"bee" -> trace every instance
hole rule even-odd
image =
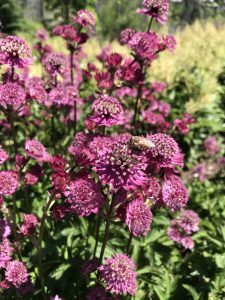
[[[143,137],[138,136],[134,136],[132,137],[131,138],[131,146],[139,150],[142,150],[147,151],[151,149],[156,146],[148,139]]]

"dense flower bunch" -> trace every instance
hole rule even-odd
[[[199,229],[199,224],[200,220],[199,217],[194,211],[190,210],[185,210],[180,213],[180,215],[176,219],[171,221],[170,227],[168,230],[168,237],[173,241],[178,244],[180,244],[186,249],[192,249],[194,246],[194,242],[192,238],[193,233],[197,232]]]
[[[161,36],[150,29],[153,21],[164,24],[168,19],[169,1],[143,0],[141,8],[136,11],[149,17],[149,25],[146,32],[138,32],[132,29],[125,29],[120,36],[120,43],[129,47],[132,55],[127,58],[106,48],[97,56],[98,64],[88,63],[86,67],[80,63],[84,55],[82,46],[93,33],[95,24],[94,16],[88,10],[81,10],[71,17],[71,24],[58,25],[53,30],[53,34],[62,38],[65,43],[67,53],[55,52],[48,43],[48,33],[43,29],[38,30],[36,34],[37,41],[34,47],[42,67],[42,76],[31,77],[26,68],[31,61],[31,52],[29,46],[19,37],[7,36],[0,39],[0,63],[9,66],[2,75],[0,87],[0,105],[3,134],[10,137],[10,141],[0,145],[0,203],[3,208],[1,212],[0,229],[0,266],[3,270],[1,277],[0,286],[3,290],[13,287],[21,294],[32,292],[33,284],[40,299],[58,293],[50,290],[45,278],[46,272],[43,262],[52,250],[47,249],[46,228],[68,225],[73,228],[73,222],[77,222],[70,237],[77,236],[77,225],[83,217],[90,219],[90,231],[96,226],[95,246],[92,257],[82,250],[78,255],[85,260],[81,270],[88,284],[86,295],[81,294],[81,299],[117,299],[121,295],[135,295],[138,288],[135,263],[129,256],[133,238],[138,239],[151,234],[151,230],[154,225],[154,214],[161,208],[172,212],[182,210],[187,203],[189,194],[179,173],[184,164],[184,156],[174,136],[177,129],[183,136],[187,134],[194,120],[188,113],[172,122],[170,117],[171,105],[162,100],[161,96],[167,86],[164,82],[148,82],[147,70],[163,51],[175,51],[176,41],[172,35]],[[198,230],[199,219],[193,211],[182,211],[181,216],[172,222],[168,234],[171,239],[189,249],[194,246],[190,234]],[[126,253],[106,255],[107,244],[110,234],[110,227],[113,222],[128,232],[129,236]],[[27,264],[32,271],[32,284],[23,259],[24,250],[30,243],[35,247],[38,263]],[[217,144],[210,139],[203,144],[211,156],[217,152]],[[69,248],[73,243],[71,239],[63,255],[65,259],[73,258]],[[46,201],[43,207],[34,212],[34,205],[38,200]],[[100,229],[104,224],[105,228],[100,252],[99,245],[101,233]],[[62,299],[57,295],[50,299]],[[25,200],[19,205],[22,196]],[[91,224],[98,218],[97,224]],[[48,239],[55,240],[49,234]],[[52,218],[47,217],[50,211]],[[18,73],[17,68],[23,69]],[[42,194],[38,196],[40,189]],[[66,231],[62,230],[62,236]]]

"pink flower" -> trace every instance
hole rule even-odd
[[[167,22],[168,18],[169,8],[169,4],[168,0],[143,0],[142,4],[143,8],[139,9],[137,9],[137,13],[147,15],[153,17],[156,21],[157,22],[163,24]]]
[[[122,61],[122,56],[120,54],[116,53],[114,53],[110,54],[107,58],[107,63],[109,67],[113,69],[117,69],[120,65]]]
[[[6,83],[8,84],[0,85],[0,106],[4,107],[5,108],[14,107],[16,108],[20,106],[24,103],[25,103],[26,95],[22,87],[17,83]]]
[[[73,26],[69,25],[57,25],[53,30],[53,34],[60,36],[64,39],[71,42],[76,42],[78,37],[76,29]]]
[[[0,171],[0,196],[3,195],[11,195],[15,193],[19,183],[18,173],[14,171]]]
[[[65,192],[66,189],[69,182],[69,174],[64,171],[57,171],[59,172],[52,173],[51,178],[52,184],[54,188],[55,191],[61,192]]]
[[[43,176],[44,173],[42,168],[38,165],[35,165],[29,169],[26,173],[24,177],[24,180],[27,185],[35,185],[38,181],[41,176]]]
[[[95,76],[95,78],[97,82],[98,88],[104,90],[104,89],[108,90],[112,87],[113,83],[111,77],[111,75],[107,72],[97,72]]]
[[[103,126],[110,127],[116,125],[123,125],[125,122],[123,107],[117,99],[110,96],[104,95],[102,95],[93,102],[91,109],[92,109],[92,113],[88,118],[88,120],[90,120],[94,122],[99,126]]]
[[[182,246],[186,249],[190,249],[190,250],[194,248],[194,242],[192,238],[188,236],[186,236],[182,238],[181,241]]]
[[[176,166],[178,166],[182,167],[183,165],[183,155],[182,155],[178,145],[174,139],[170,136],[165,134],[160,133],[152,135],[148,135],[148,138],[155,146],[151,148],[148,153],[148,157],[151,162],[156,164],[157,166],[165,168],[172,168]]]
[[[52,156],[50,163],[51,168],[55,171],[64,171],[66,164],[66,160],[60,155],[54,155],[56,156]]]
[[[168,234],[169,239],[175,242],[180,243],[182,238],[182,232],[180,232],[178,227],[177,226],[173,226],[173,224],[168,230],[167,234]]]
[[[175,36],[173,36],[169,34],[170,35],[167,35],[163,37],[163,41],[161,46],[165,49],[167,49],[171,52],[173,52],[176,48],[177,42],[176,44],[176,39],[173,37]]]
[[[128,45],[135,53],[136,55],[142,59],[147,59],[145,60],[153,61],[156,57],[156,53],[158,49],[159,40],[158,37],[155,32],[151,31],[147,33],[145,32],[138,32],[134,34],[133,35],[131,39],[129,40]]]
[[[2,146],[0,146],[0,164],[1,166],[4,162],[8,160],[9,156],[7,152],[3,150]]]
[[[31,52],[29,47],[22,38],[15,36],[10,36],[10,35],[0,40],[0,63],[5,64],[6,64],[20,68],[24,68],[28,66],[30,64],[31,60]]]
[[[200,219],[198,215],[198,214],[191,210],[185,210],[183,211],[182,211],[180,216],[178,220],[178,223],[181,228],[183,228],[184,231],[189,234],[193,232],[197,232],[199,229],[199,225]]]
[[[0,219],[0,240],[4,239],[2,238],[7,238],[11,233],[11,229],[9,223],[6,221],[2,219]]]
[[[194,119],[190,114],[186,113],[185,113],[182,118],[183,119],[175,119],[173,123],[175,128],[179,128],[178,129],[181,133],[185,135],[189,133],[189,126],[187,126],[193,123],[194,123]]]
[[[64,300],[61,298],[57,295],[56,295],[52,297],[50,297],[50,300]]]
[[[150,225],[152,221],[152,215],[151,211],[149,207],[144,201],[136,199],[129,203],[126,209],[126,224],[127,224],[130,231],[134,236],[139,237],[147,234],[148,231],[150,231]]]
[[[103,148],[95,162],[95,170],[100,178],[101,182],[104,184],[108,184],[114,189],[118,189],[122,188],[126,190],[130,190],[135,189],[139,186],[143,186],[146,182],[146,176],[144,172],[147,166],[146,163],[145,158],[143,155],[132,148],[130,142],[130,136],[126,135],[121,135],[116,137],[108,147]]]
[[[85,28],[90,29],[92,31],[94,30],[95,22],[94,16],[93,15],[90,11],[86,10],[79,10],[76,15],[72,17],[72,20],[76,23],[80,25]]]
[[[24,214],[23,217],[23,223],[20,227],[20,232],[25,236],[33,234],[38,223],[38,220],[36,216],[32,214]]]
[[[193,177],[199,178],[198,179],[202,182],[204,182],[206,178],[206,166],[203,162],[202,164],[197,164],[193,169]]]
[[[27,270],[25,266],[22,262],[16,261],[9,261],[11,262],[7,263],[5,274],[6,278],[6,280],[13,284],[14,286],[18,288],[28,280],[28,274]]]
[[[30,77],[28,84],[29,94],[31,98],[35,100],[41,105],[49,106],[48,100],[48,96],[46,91],[44,87],[44,83],[40,78],[36,77],[32,77],[31,79]]]
[[[66,194],[66,203],[69,204],[69,211],[76,214],[80,216],[88,216],[92,213],[97,214],[102,206],[104,201],[104,199],[101,192],[100,187],[92,178],[85,176],[87,177],[79,178],[75,179],[69,186],[69,190]]]
[[[152,92],[155,93],[161,93],[166,89],[167,85],[165,82],[154,82],[151,84]]]
[[[29,156],[34,159],[38,161],[39,162],[46,162],[50,161],[51,158],[49,154],[46,150],[45,148],[39,141],[35,140],[27,140],[25,144],[25,149],[28,155]]]
[[[67,212],[67,207],[63,204],[59,204],[61,205],[57,205],[53,207],[52,212],[52,218],[55,220],[62,220],[65,216]]]
[[[186,205],[187,202],[189,198],[189,194],[188,191],[184,185],[183,181],[177,176],[175,175],[165,175],[164,177],[164,181],[162,187],[162,200],[165,206],[171,210],[171,211],[175,211],[179,210]]]
[[[144,191],[147,198],[151,200],[154,204],[158,202],[160,200],[161,186],[159,179],[156,177],[150,176],[145,186],[144,187]]]
[[[74,156],[76,164],[81,165],[86,165],[90,163],[89,157],[88,153],[90,152],[88,148],[89,138],[89,136],[83,132],[80,132],[76,134],[68,150],[68,152]]]
[[[4,238],[0,243],[0,268],[5,267],[7,263],[7,262],[11,260],[11,257],[14,251],[14,249],[11,245],[8,239],[6,238]]]
[[[213,157],[219,150],[219,147],[215,137],[211,136],[210,136],[206,138],[204,142],[204,147],[208,154]]]
[[[135,30],[128,28],[124,30],[123,30],[120,35],[120,41],[121,45],[123,45],[128,44],[128,43],[132,37],[136,32]]]
[[[106,286],[106,290],[118,294],[126,294],[135,295],[137,287],[136,281],[135,266],[133,261],[129,257],[124,254],[117,254],[106,260],[104,264],[98,268],[100,272],[100,276]]]
[[[64,72],[66,68],[67,64],[66,56],[64,54],[60,53],[50,53],[45,57],[43,62],[46,72],[51,76],[55,76],[59,74],[62,75]]]

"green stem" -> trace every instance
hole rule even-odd
[[[133,237],[132,233],[131,232],[127,243],[126,249],[126,253],[129,254],[129,252],[131,245]]]
[[[100,255],[99,262],[101,265],[103,258],[106,247],[107,242],[108,240],[110,224],[111,224],[111,218],[114,206],[114,198],[112,198],[112,199],[108,213],[106,220],[105,232],[104,235],[103,242]]]
[[[96,227],[96,232],[95,241],[95,245],[93,257],[94,259],[96,256],[96,255],[99,239],[99,234],[101,222],[101,217],[99,214],[98,217]]]

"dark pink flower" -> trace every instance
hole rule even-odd
[[[210,136],[206,138],[204,142],[204,147],[208,154],[213,157],[219,150],[219,148],[216,138],[214,136]]]
[[[55,191],[61,192],[65,192],[66,189],[68,184],[69,184],[69,174],[64,171],[60,171],[52,173],[51,178],[52,184],[54,188]]]
[[[26,96],[26,95],[22,87],[17,83],[6,83],[8,84],[0,85],[0,106],[5,107],[3,108],[14,107],[16,108],[20,106],[25,102]]]
[[[32,214],[24,214],[23,217],[23,223],[20,227],[20,233],[21,233],[25,236],[32,234],[33,234],[38,223],[38,220],[36,216]]]
[[[49,103],[51,103],[51,105],[55,105],[56,107],[60,107],[65,106],[70,104],[69,94],[68,96],[66,88],[62,83],[59,83],[56,87],[51,90],[48,96]]]
[[[167,168],[171,168],[175,166],[183,166],[183,155],[182,155],[178,145],[174,139],[170,136],[165,134],[160,133],[152,135],[148,135],[148,138],[155,146],[151,148],[148,153],[148,157],[150,161],[154,163],[160,167]]]
[[[1,145],[0,147],[0,165],[4,163],[4,162],[8,160],[9,156],[7,152],[4,150],[3,149]]]
[[[94,272],[98,269],[99,265],[99,260],[96,258],[89,260],[85,262],[82,266],[82,272],[85,276],[89,275],[89,274]]]
[[[123,45],[128,44],[128,43],[132,37],[136,32],[135,30],[128,28],[124,30],[120,33],[120,41],[121,45]]]
[[[92,114],[87,118],[90,120],[94,122],[99,126],[103,126],[110,127],[116,125],[123,125],[125,122],[123,107],[117,99],[107,95],[102,95],[94,101],[91,108],[92,110]]]
[[[43,176],[44,173],[42,168],[40,168],[42,167],[36,164],[32,167],[25,173],[24,180],[27,185],[35,185],[38,181],[41,176]]]
[[[151,84],[152,92],[155,93],[161,93],[166,89],[167,85],[165,82],[154,82]]]
[[[15,193],[19,183],[18,173],[14,171],[0,171],[0,195],[11,195]]]
[[[159,39],[155,32],[151,31],[147,33],[145,32],[141,32],[135,33],[129,41],[128,44],[129,46],[135,53],[139,58],[144,59],[151,61],[155,59],[156,57],[156,53],[158,49]]]
[[[93,15],[90,11],[86,10],[79,10],[76,15],[72,17],[72,20],[76,23],[80,25],[85,28],[90,29],[92,31],[94,30],[95,22],[94,16]]]
[[[22,38],[15,36],[8,36],[0,40],[0,63],[5,64],[6,64],[20,68],[24,68],[28,66],[30,64],[31,60],[31,52],[29,47]]]
[[[66,164],[66,160],[60,155],[54,155],[56,156],[52,156],[50,163],[51,168],[55,171],[63,171],[65,168]]]
[[[114,53],[110,54],[107,58],[107,63],[109,67],[114,69],[118,68],[121,64],[122,60],[122,56],[120,54],[116,53]]]
[[[95,286],[89,289],[88,294],[86,296],[86,300],[120,300],[117,298],[108,296],[108,294],[104,288],[98,285]]]
[[[28,274],[27,270],[25,266],[22,262],[16,261],[9,261],[11,262],[7,263],[5,274],[6,278],[6,280],[18,288],[28,280]]]
[[[3,280],[1,281],[0,282],[0,289],[8,289],[12,286],[11,285],[7,280]]]
[[[138,83],[143,81],[143,75],[141,71],[141,68],[139,63],[134,61],[135,60],[127,59],[122,65],[119,70],[118,69],[115,75],[116,79],[117,79],[129,82],[129,83],[133,83],[138,84]]]
[[[100,275],[101,279],[102,279],[106,286],[106,290],[118,294],[126,294],[135,295],[137,287],[136,279],[135,266],[133,261],[129,257],[124,254],[116,254],[110,258],[106,259],[104,264],[99,267]]]
[[[30,77],[28,84],[29,94],[31,98],[32,99],[36,100],[40,105],[50,106],[50,104],[48,101],[48,96],[44,86],[44,82],[38,77],[32,77],[31,79]]]
[[[126,190],[131,190],[136,188],[139,186],[143,186],[146,182],[146,176],[144,172],[147,166],[144,156],[131,147],[130,136],[125,135],[121,135],[114,138],[111,145],[105,146],[100,152],[98,157],[95,162],[95,169],[100,178],[101,182],[104,184],[109,184],[111,188],[116,189],[122,188]]]
[[[168,19],[169,7],[169,1],[167,0],[143,0],[142,5],[143,8],[139,9],[137,9],[137,13],[147,15],[153,17],[157,22],[162,24],[166,23]]]
[[[162,187],[162,200],[165,206],[171,210],[171,211],[175,211],[179,210],[185,206],[189,198],[189,194],[188,191],[184,185],[183,181],[178,176],[174,175],[165,175],[164,177],[164,181]]]
[[[74,156],[75,160],[75,162],[79,165],[85,165],[89,164],[90,161],[88,153],[90,152],[88,146],[89,140],[89,136],[83,132],[80,132],[76,134],[68,150],[68,152]]]
[[[71,42],[76,42],[78,37],[76,29],[73,26],[69,25],[57,25],[53,30],[53,34],[60,36],[64,39]]]
[[[129,203],[126,209],[126,219],[125,221],[130,231],[134,236],[138,237],[148,234],[146,233],[150,231],[150,225],[152,221],[152,215],[151,211],[149,207],[144,201],[137,199]]]
[[[181,241],[182,236],[182,232],[180,232],[179,228],[174,224],[173,223],[171,224],[172,226],[168,229],[167,234],[170,240],[174,241],[175,242],[180,243]]]
[[[57,205],[53,207],[52,214],[52,218],[55,220],[62,220],[65,216],[67,212],[67,207],[63,204],[59,204],[61,205]]]
[[[110,75],[108,72],[97,72],[95,76],[95,78],[97,82],[98,87],[99,89],[103,89],[104,91],[104,89],[108,90],[112,87],[113,83]]]
[[[50,161],[51,158],[49,154],[45,148],[39,141],[35,140],[27,140],[25,144],[25,149],[28,155],[29,156],[34,159],[38,161],[39,162],[46,162]]]
[[[66,203],[69,204],[69,211],[73,213],[75,213],[80,216],[88,216],[92,213],[97,214],[102,206],[104,199],[101,192],[99,184],[96,184],[94,180],[92,178],[88,177],[83,177],[75,179],[71,184],[70,183],[69,190],[66,194]]]

